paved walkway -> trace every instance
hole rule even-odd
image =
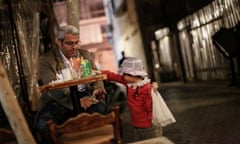
[[[134,142],[130,143],[127,144],[175,144],[167,138],[163,136],[162,137],[158,137],[144,140]]]
[[[172,111],[177,121],[176,123],[163,128],[163,136],[169,139],[176,144],[240,144],[240,87],[228,87],[228,82],[214,81],[215,82],[184,83],[180,82],[166,83],[161,84],[159,90],[169,107]],[[132,128],[128,123],[129,119],[127,111],[123,113],[124,121],[124,142],[127,143],[132,141]]]
[[[171,140],[177,144],[240,144],[240,136],[239,138],[240,130],[240,87],[228,87],[228,82],[215,81],[215,82],[194,83],[190,83],[184,84],[180,82],[176,83],[172,83],[164,84],[160,87],[160,91],[168,104],[170,108],[176,117],[177,123],[169,126],[163,129],[163,135],[167,137]]]

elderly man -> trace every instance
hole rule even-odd
[[[72,66],[72,61],[76,56],[81,57],[90,61],[93,70],[96,68],[92,60],[88,51],[79,49],[79,32],[77,28],[71,25],[67,25],[59,29],[57,33],[57,38],[56,42],[58,47],[45,54],[40,57],[39,62],[39,80],[40,84],[47,84],[58,80],[60,75],[62,75],[62,70],[66,68],[72,72],[74,72],[75,67]],[[56,124],[61,124],[73,115],[73,106],[69,90],[69,88],[63,88],[44,92],[42,94],[40,100],[40,109],[36,117],[35,123],[35,127],[40,135],[41,143],[47,144],[51,142],[47,128],[46,123],[51,118]],[[102,81],[97,82],[85,85],[78,85],[78,94],[80,102],[81,108],[81,112],[86,112],[90,113],[97,112],[104,114],[106,111],[106,107],[103,101],[95,103],[94,99],[90,98],[89,95],[97,96],[104,96],[105,92]]]

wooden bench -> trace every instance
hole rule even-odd
[[[112,112],[106,115],[102,115],[98,113],[89,114],[87,113],[82,113],[78,115],[75,117],[71,118],[61,125],[57,125],[51,120],[47,122],[47,123],[50,133],[52,139],[54,144],[108,144],[121,144],[122,138],[122,128],[120,115],[119,111],[119,107],[118,106],[113,108]]]

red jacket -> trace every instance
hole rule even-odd
[[[108,71],[102,71],[102,73],[107,75],[107,79],[111,81],[115,81],[124,84],[127,88],[127,97],[128,103],[131,119],[131,125],[135,127],[142,128],[146,128],[151,127],[152,123],[152,106],[151,89],[151,85],[152,84],[148,83],[138,88],[128,87],[126,82],[124,81],[122,76],[118,74]]]

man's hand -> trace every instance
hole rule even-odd
[[[94,105],[96,100],[92,99],[94,98],[88,97],[82,97],[84,98],[80,98],[80,101],[81,107],[85,109],[85,110],[89,108],[93,103]]]
[[[103,88],[97,88],[99,89],[95,89],[92,94],[92,95],[98,99],[102,99],[105,98],[106,92],[107,91]]]

